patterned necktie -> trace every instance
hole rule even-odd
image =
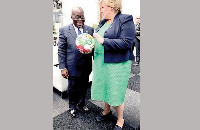
[[[80,28],[78,28],[78,35],[82,34],[82,31],[81,33]]]

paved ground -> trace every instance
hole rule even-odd
[[[87,102],[88,106],[91,110],[91,114],[87,114],[79,113],[77,118],[76,119],[72,119],[69,115],[68,110],[68,98],[64,99],[61,98],[58,94],[54,92],[53,95],[53,124],[54,130],[71,130],[75,129],[86,130],[94,130],[101,129],[106,130],[113,129],[111,128],[115,125],[116,119],[116,114],[113,109],[114,108],[111,108],[113,112],[113,118],[110,122],[98,123],[94,120],[97,113],[98,113],[102,110],[103,110],[104,103],[99,101],[94,101],[90,99],[90,87],[89,85],[87,96]],[[140,104],[140,66],[136,66],[135,63],[133,63],[128,85],[128,87],[125,98],[125,107],[124,111],[125,125],[124,129],[131,130],[135,130],[139,127],[140,121],[140,108],[139,110]]]

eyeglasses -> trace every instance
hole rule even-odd
[[[141,18],[137,18],[135,19],[139,19]]]
[[[83,16],[79,16],[77,15],[73,17],[76,19],[85,19],[85,17]]]

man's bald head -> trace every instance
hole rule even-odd
[[[83,13],[84,15],[84,12],[82,8],[80,7],[73,7],[72,10],[72,14],[70,15],[73,15],[77,13]]]
[[[78,28],[82,28],[84,24],[85,20],[84,13],[83,9],[80,7],[73,7],[72,10],[71,17],[73,21],[73,24]]]

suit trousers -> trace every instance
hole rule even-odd
[[[133,45],[133,50],[135,45],[136,48],[136,59],[139,58],[140,60],[140,40],[135,37]]]
[[[68,79],[68,88],[67,92],[68,90],[69,105],[69,109],[75,109],[77,105],[80,107],[86,106],[85,105],[85,99],[87,91],[88,86],[89,76],[81,76],[77,77],[73,76],[69,76]]]

